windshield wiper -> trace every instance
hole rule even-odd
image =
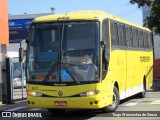
[[[59,61],[57,59],[56,63],[53,64],[53,65],[43,80],[43,82],[46,82],[49,78],[49,77],[57,67],[55,66],[59,65]]]
[[[62,62],[62,66],[67,72],[75,82],[75,83],[80,84],[80,82],[74,74],[71,73],[74,71],[71,72],[67,65],[63,63]]]

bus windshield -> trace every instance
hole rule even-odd
[[[48,23],[35,23],[31,25],[30,32],[30,36],[28,53],[28,67],[29,81],[41,82],[54,83],[72,83],[95,82],[99,82],[99,22],[92,21],[84,22],[70,22]]]

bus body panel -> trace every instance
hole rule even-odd
[[[27,100],[29,104],[30,102],[29,107],[36,108],[40,107],[41,108],[81,108],[92,109],[101,108],[107,105],[110,105],[111,103],[111,96],[110,89],[103,88],[100,84],[81,85],[71,86],[50,86],[32,85],[30,84],[29,86],[27,83],[27,90],[33,91],[41,93],[47,96],[41,97],[29,96],[28,95]],[[77,95],[84,92],[95,90],[100,90],[100,93],[94,96],[82,97],[79,96],[75,97]],[[54,106],[54,102],[56,101],[65,101],[67,102],[67,106]],[[61,98],[58,94],[59,91],[62,91],[63,93],[62,97]]]
[[[126,68],[127,70],[126,65],[126,51],[124,50],[118,50],[114,49],[116,50],[112,50],[110,56],[110,58],[111,62],[110,60],[109,70],[107,76],[109,73],[113,75],[112,76],[111,79],[115,82],[113,83],[117,82],[118,84],[119,90],[119,94],[122,96],[119,98],[125,98],[125,92],[124,92],[126,89],[126,79],[127,75],[126,72],[127,74]]]
[[[148,52],[142,51],[136,51],[118,50],[115,50],[111,51],[111,56],[110,54],[112,60],[110,63],[109,70],[107,76],[110,73],[114,75],[110,78],[118,82],[120,95],[120,99],[123,99],[136,94],[143,91],[143,80],[146,76],[147,88],[150,88],[153,82],[152,67],[153,59],[152,61],[153,56],[152,51]],[[149,61],[147,60],[148,58],[149,56]]]

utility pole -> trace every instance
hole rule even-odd
[[[2,71],[2,78],[1,76],[2,80],[1,78],[2,88],[2,92],[1,90],[2,94],[1,92],[2,96],[2,101],[3,105],[5,103],[7,103],[7,85],[6,70],[6,57],[7,53],[6,44],[1,44],[1,49],[2,63],[1,61],[2,65],[1,63]]]

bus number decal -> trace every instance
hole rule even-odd
[[[149,62],[150,61],[150,57],[148,56],[140,56],[140,62]]]
[[[45,79],[46,77],[46,76],[42,76],[39,75],[37,76],[32,77],[35,79]],[[56,79],[56,76],[48,76],[47,75],[47,79]]]

